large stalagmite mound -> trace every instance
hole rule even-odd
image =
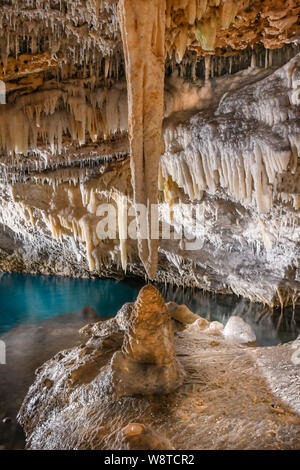
[[[150,4],[145,0],[3,1],[0,13],[0,103],[0,136],[0,268],[8,270],[79,276],[123,276],[125,272],[177,284],[195,286],[219,292],[234,292],[271,305],[297,304],[300,287],[299,274],[299,20],[300,4],[295,0],[158,0]],[[100,218],[99,205],[110,204],[118,216],[112,239],[99,238],[97,229]],[[171,227],[171,239],[150,237],[151,205],[159,202],[158,218]],[[146,235],[138,227],[136,239],[126,239],[126,232],[137,213],[140,202],[147,207],[145,215]],[[179,240],[180,225],[189,236],[197,219],[196,244],[191,250],[187,238]],[[201,212],[190,212],[197,206]]]
[[[275,347],[258,348],[245,345],[244,333],[251,329],[245,324],[242,329],[230,325],[231,336],[223,333],[223,325],[217,322],[210,322],[193,314],[186,307],[166,304],[154,286],[145,286],[134,304],[125,304],[113,320],[87,324],[81,331],[86,340],[80,346],[62,351],[40,367],[20,409],[19,420],[27,434],[27,447],[31,449],[261,449],[299,449],[300,428],[299,375],[299,340]]]

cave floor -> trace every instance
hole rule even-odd
[[[16,421],[16,416],[24,398],[31,384],[33,383],[36,369],[58,352],[63,349],[72,347],[80,344],[81,340],[78,330],[87,323],[88,319],[81,314],[85,311],[80,311],[77,313],[67,314],[48,319],[40,323],[32,324],[25,324],[14,328],[0,338],[5,341],[6,347],[6,365],[0,365],[0,449],[23,449],[25,445],[25,437],[22,429]],[[100,317],[95,316],[94,320],[99,320]]]
[[[299,340],[282,345],[269,347],[246,346],[230,342],[222,336],[202,331],[194,325],[178,330],[175,337],[176,355],[185,372],[184,384],[176,391],[167,395],[125,397],[112,401],[111,396],[99,397],[97,379],[75,384],[70,394],[65,395],[58,381],[49,400],[40,387],[39,382],[44,380],[45,376],[60,376],[63,369],[64,382],[72,370],[80,349],[74,348],[64,353],[62,361],[57,357],[49,361],[44,367],[44,371],[34,386],[40,403],[38,410],[39,418],[35,418],[28,446],[33,449],[118,449],[118,432],[129,423],[141,423],[150,427],[171,442],[175,449],[187,450],[204,449],[300,449],[300,411]],[[93,356],[86,348],[87,369]]]

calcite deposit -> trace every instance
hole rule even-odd
[[[151,2],[136,0],[119,0],[119,16],[125,59],[128,94],[129,112],[129,127],[131,162],[132,184],[135,204],[142,204],[147,207],[146,222],[148,237],[142,239],[141,230],[138,227],[139,254],[150,279],[155,279],[158,260],[158,240],[150,237],[151,223],[151,205],[158,203],[158,174],[160,157],[162,149],[162,127],[164,98],[165,44],[166,0],[155,0]]]
[[[197,287],[216,292],[232,292],[272,306],[297,305],[300,288],[299,265],[299,88],[299,19],[300,5],[298,0],[159,0],[151,2],[140,0],[13,1],[3,0],[0,4],[0,185],[0,266],[1,270],[93,277],[134,275],[169,283]],[[116,221],[108,237],[99,236],[99,224],[108,205]],[[170,235],[153,235],[151,226],[169,226]],[[133,223],[136,237],[127,236]]]
[[[207,449],[299,449],[300,430],[299,371],[299,340],[275,347],[246,346],[240,326],[231,324],[224,326],[217,322],[210,322],[200,317],[190,324],[192,314],[185,306],[166,305],[161,295],[153,285],[143,287],[134,304],[125,304],[114,318],[102,322],[90,323],[80,330],[85,340],[80,346],[63,350],[45,363],[36,372],[36,377],[26,396],[19,413],[19,421],[25,430],[28,449],[121,449],[125,450],[142,449],[151,450],[178,449],[182,450]],[[226,335],[226,327],[236,337],[234,342]],[[249,325],[244,323],[243,331],[249,331]]]
[[[121,341],[121,349],[113,354],[109,365],[100,373],[99,386],[106,392],[117,398],[124,396],[137,395],[150,395],[158,393],[168,393],[179,387],[183,380],[184,374],[175,357],[173,328],[171,319],[163,298],[154,286],[147,284],[141,291],[134,305],[126,304],[109,324],[96,324],[91,327],[87,326],[82,330],[83,334],[90,337],[88,344],[107,347],[107,343],[115,342],[115,338]]]
[[[146,280],[221,293],[234,293],[272,308],[281,307],[280,324],[286,306],[293,308],[293,323],[300,296],[300,0],[0,0],[0,270],[84,277],[139,277]],[[299,340],[279,347],[259,348],[252,328],[235,314],[226,325],[198,317],[185,306],[166,302],[153,284],[144,286],[135,303],[124,305],[114,318],[81,327],[82,344],[62,351],[40,367],[18,416],[27,436],[27,447],[34,449],[299,449]]]

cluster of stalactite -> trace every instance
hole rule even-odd
[[[115,133],[127,131],[128,125],[127,97],[125,84],[117,84],[111,88],[85,88],[83,83],[78,81],[58,84],[53,89],[53,84],[45,85],[40,90],[30,94],[18,96],[0,108],[0,146],[2,153],[7,155],[16,154],[27,155],[29,150],[37,149],[40,144],[47,144],[53,154],[61,154],[63,150],[63,138],[68,135],[72,142],[83,145],[88,141],[94,142]]]
[[[246,69],[280,67],[299,52],[299,46],[291,44],[299,26],[299,1],[217,0],[78,0],[70,2],[63,0],[4,0],[0,13],[0,79],[5,81],[8,103],[0,107],[0,151],[5,159],[10,157],[20,170],[22,179],[26,177],[22,159],[37,154],[36,169],[52,170],[64,153],[96,143],[129,131],[131,169],[134,205],[143,204],[148,210],[146,220],[148,238],[144,240],[138,228],[138,244],[139,254],[149,278],[155,279],[158,260],[158,241],[150,238],[150,206],[158,202],[159,161],[163,150],[162,127],[164,117],[186,109],[198,111],[213,101],[211,80]],[[218,187],[229,188],[230,195],[241,201],[255,202],[261,211],[269,210],[272,203],[271,186],[275,185],[277,175],[286,171],[298,148],[296,109],[299,104],[298,79],[289,71],[291,78],[288,86],[290,113],[275,100],[262,100],[246,107],[241,119],[245,121],[245,149],[234,142],[238,133],[228,117],[236,110],[228,98],[219,104],[218,113],[226,116],[218,121],[220,136],[212,142],[214,122],[205,123],[201,116],[182,128],[170,125],[165,134],[166,151],[162,159],[161,171],[167,187],[175,182],[193,199],[201,199],[204,189],[214,193]],[[165,77],[170,75],[173,81],[175,71],[182,77],[198,83],[197,89],[184,84],[181,91],[172,81],[164,86]],[[285,131],[288,144],[277,149],[265,142],[272,134],[279,141]],[[269,127],[277,126],[276,132],[268,128],[257,140],[252,118]],[[73,169],[71,161],[69,174],[64,170],[62,178],[78,183],[82,175]],[[173,142],[179,142],[182,149],[174,159]],[[284,131],[284,121],[288,116],[291,122]],[[122,201],[118,200],[117,205],[122,215],[123,211]],[[280,107],[279,121],[273,109]],[[225,134],[232,146],[223,144]],[[3,170],[4,179],[9,180],[8,172]],[[190,143],[190,136],[195,136],[194,143]],[[87,168],[80,172],[86,176]]]
[[[225,75],[233,74],[251,67],[269,68],[282,66],[300,52],[300,45],[296,43],[294,44],[287,44],[280,48],[276,49],[267,49],[262,45],[257,45],[238,52],[227,50],[225,54],[214,54],[205,56],[200,56],[194,51],[187,51],[184,56],[181,62],[177,64],[175,53],[170,57],[166,57],[166,78],[176,72],[178,76],[193,81],[204,80],[206,72],[206,63],[209,58],[209,77],[213,78]]]
[[[169,55],[175,51],[177,62],[181,62],[187,48],[193,48],[200,54],[219,49],[230,47],[237,50],[242,50],[259,42],[267,48],[271,49],[282,46],[297,30],[299,26],[299,16],[300,6],[296,0],[288,2],[281,0],[275,2],[269,1],[262,2],[246,0],[167,0],[166,21],[166,48]]]
[[[299,101],[299,66],[300,56],[296,55],[290,62],[267,77],[261,76],[259,70],[251,68],[245,78],[250,79],[252,72],[254,82],[243,85],[240,78],[240,85],[237,91],[233,90],[224,95],[212,114],[205,112],[194,116],[187,122],[168,126],[165,131],[165,151],[161,161],[162,176],[167,182],[171,176],[171,180],[184,190],[191,200],[202,199],[205,190],[214,195],[220,187],[228,193],[230,197],[247,205],[253,203],[261,213],[271,211],[273,199],[278,191],[278,177],[290,171],[290,180],[297,178],[298,158],[300,152]],[[298,206],[297,194],[293,194],[292,201],[296,210]],[[291,182],[285,187],[285,193],[293,189]]]
[[[117,1],[101,0],[79,0],[71,1],[27,0],[17,1],[1,1],[0,22],[1,52],[1,60],[5,67],[9,55],[16,57],[22,53],[29,53],[34,54],[47,51],[52,55],[65,59],[69,59],[74,63],[83,65],[97,60],[97,55],[104,56],[112,56],[120,52],[121,48],[119,27],[116,12]]]
[[[23,220],[24,232],[38,229],[42,226],[45,234],[50,233],[53,239],[62,242],[66,238],[72,240],[75,253],[80,256],[80,244],[82,244],[86,252],[86,260],[90,271],[100,271],[106,265],[115,264],[117,268],[126,271],[127,262],[131,260],[131,252],[130,245],[126,241],[128,217],[127,210],[131,207],[130,200],[108,185],[106,187],[99,175],[89,179],[85,173],[72,175],[64,174],[62,170],[57,170],[54,176],[48,175],[32,178],[24,183],[15,183],[10,186],[11,197],[15,210]],[[115,217],[111,219],[110,227],[114,232],[110,238],[100,232],[98,225],[104,215],[98,213],[98,207],[108,203]],[[37,199],[36,194],[40,194]],[[131,211],[133,216],[135,211]]]

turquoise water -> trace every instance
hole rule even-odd
[[[119,282],[112,280],[102,280],[80,279],[9,273],[0,273],[0,335],[21,324],[40,322],[48,318],[79,311],[85,306],[92,306],[101,317],[113,317],[124,303],[134,301],[142,285],[136,282]],[[263,306],[259,304],[252,304],[233,295],[213,296],[196,290],[158,286],[166,301],[172,300],[180,304],[184,303],[195,313],[211,321],[216,320],[225,324],[231,315],[240,315],[254,328],[259,345],[272,345],[293,340],[300,334],[300,315],[297,311],[293,319],[288,311],[278,327],[279,312],[263,315]]]
[[[0,274],[0,334],[7,332],[12,328],[21,324],[38,322],[61,314],[70,313],[81,310],[85,306],[91,306],[102,316],[109,317],[115,315],[118,310],[125,302],[134,301],[139,291],[139,287],[117,282],[113,280],[101,280],[79,279],[38,275],[30,275],[11,273]]]

